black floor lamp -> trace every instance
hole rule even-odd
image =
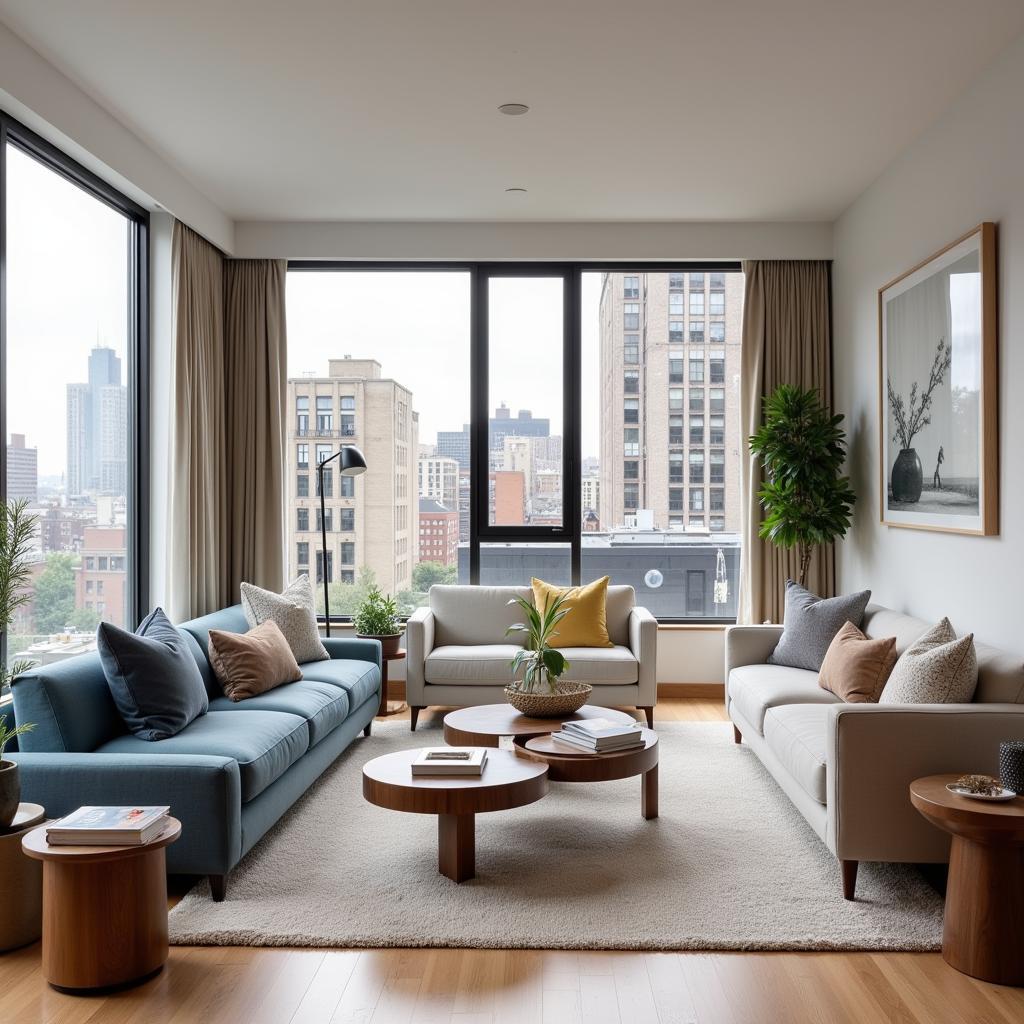
[[[326,631],[327,638],[331,636],[330,627],[327,544],[324,474],[325,467],[335,460],[340,459],[340,475],[353,477],[363,474],[367,468],[365,458],[359,448],[351,445],[345,445],[337,452],[320,461],[317,466],[318,484],[320,500],[322,544],[321,561],[321,570],[324,592]]]

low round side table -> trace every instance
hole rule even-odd
[[[25,854],[43,862],[43,932],[42,965],[44,977],[54,988],[73,991],[118,987],[140,982],[160,970],[168,956],[168,927],[165,847],[179,838],[182,827],[177,819],[169,818],[167,826],[157,838],[141,846],[49,846],[45,827],[35,829],[21,840]]]
[[[381,699],[377,717],[386,717],[398,714],[406,710],[409,706],[403,701],[388,701],[389,667],[389,662],[404,660],[408,654],[405,649],[399,648],[394,654],[383,654],[382,665],[382,676]]]
[[[910,783],[910,798],[914,807],[932,824],[953,834],[945,906],[942,953],[945,961],[952,967],[975,978],[1003,985],[1024,985],[1024,931],[1020,928],[1024,915],[1024,800],[1020,797],[1008,802],[984,802],[953,794],[944,787],[960,777],[954,773],[921,778]]]
[[[454,746],[477,746],[500,747],[502,737],[529,738],[560,731],[564,723],[599,718],[609,719],[623,725],[635,724],[633,717],[616,709],[586,705],[573,714],[557,718],[534,718],[523,715],[510,704],[500,704],[469,706],[449,712],[443,719],[445,743]]]
[[[39,862],[24,855],[22,848],[23,836],[45,820],[45,811],[41,805],[22,802],[10,826],[0,830],[0,953],[37,941],[41,935],[42,905],[42,867]]]

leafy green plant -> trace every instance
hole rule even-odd
[[[855,495],[842,469],[846,456],[846,435],[839,425],[844,416],[831,414],[821,401],[817,391],[783,384],[764,400],[763,424],[749,440],[750,450],[761,462],[765,479],[758,496],[765,514],[758,532],[761,538],[785,549],[798,548],[800,557],[799,583],[804,586],[814,548],[844,536],[850,526]]]
[[[3,761],[5,751],[7,744],[17,737],[26,733],[35,728],[34,723],[25,723],[13,729],[9,729],[4,719],[0,717],[0,761]]]
[[[565,598],[561,595],[547,604],[542,612],[523,597],[515,597],[508,604],[518,604],[526,616],[526,622],[513,624],[506,631],[506,636],[516,633],[526,633],[526,646],[517,652],[510,664],[513,676],[512,686],[525,692],[540,692],[545,682],[550,692],[557,692],[557,679],[569,668],[569,664],[560,651],[550,646],[552,640],[558,635],[557,626],[570,610],[565,606]],[[517,678],[522,670],[522,679]]]
[[[359,606],[354,617],[354,625],[357,633],[370,636],[392,636],[402,631],[396,603],[389,595],[384,595],[377,586],[373,586]]]
[[[0,505],[0,634],[6,633],[11,625],[15,611],[31,601],[29,555],[32,549],[34,533],[38,517],[27,513],[27,501],[23,500]],[[21,660],[9,665],[0,660],[0,693],[8,685],[11,679],[31,667],[32,662]]]

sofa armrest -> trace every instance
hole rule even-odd
[[[382,664],[382,648],[379,640],[349,637],[339,638],[330,637],[320,639],[332,660],[360,660],[370,662],[381,668]]]
[[[60,817],[83,805],[170,805],[170,813],[182,822],[182,837],[168,848],[169,870],[183,873],[226,874],[241,857],[241,800],[239,766],[233,758],[209,755],[70,753],[18,753],[11,758],[18,764],[23,799],[43,805],[49,818]]]
[[[999,744],[1004,740],[1024,740],[1024,705],[976,703],[954,705],[842,704],[829,707],[826,741],[827,843],[840,859],[937,862],[946,859],[950,837],[927,822],[910,804],[908,786],[915,779],[933,774],[979,772],[998,775]]]
[[[731,669],[745,665],[764,664],[775,649],[783,633],[782,625],[751,625],[729,626],[726,630],[725,655],[725,678],[727,684]]]
[[[424,668],[426,656],[433,650],[434,644],[435,621],[433,613],[426,606],[415,610],[409,617],[406,624],[406,647],[407,651],[406,670],[406,701],[412,707],[426,707]]]
[[[628,621],[628,634],[630,650],[638,661],[638,707],[653,707],[657,702],[657,620],[647,608],[639,606],[633,606]]]

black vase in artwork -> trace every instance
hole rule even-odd
[[[914,448],[905,448],[900,451],[893,466],[891,474],[891,488],[893,500],[898,502],[915,503],[919,501],[923,486],[923,473],[922,466],[919,456]]]

